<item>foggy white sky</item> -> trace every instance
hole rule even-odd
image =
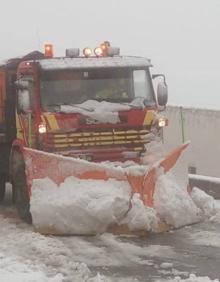
[[[6,0],[2,0],[1,7],[0,27],[1,43],[0,60],[27,53],[36,49],[42,49],[44,43],[53,43],[56,55],[63,55],[66,47],[78,47],[82,48],[86,46],[96,47],[102,40],[108,40],[115,46],[120,46],[122,54],[145,56],[151,58],[154,68],[151,73],[162,73],[166,75],[169,86],[169,103],[173,104],[220,109],[220,0],[105,0],[77,0],[46,0]]]

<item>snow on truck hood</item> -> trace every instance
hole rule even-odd
[[[127,56],[123,57],[121,56],[117,56],[119,57],[105,57],[101,58],[93,57],[87,58],[83,57],[73,58],[56,58],[40,60],[39,63],[40,67],[44,70],[49,70],[70,69],[80,69],[103,68],[114,68],[127,67],[136,68],[143,67],[143,68],[152,66],[150,60],[146,58],[138,57]]]
[[[127,111],[134,107],[137,108],[143,109],[144,107],[143,100],[141,97],[140,99],[136,99],[131,102],[132,103],[126,104],[114,103],[103,101],[100,102],[95,100],[89,100],[80,104],[75,105],[61,105],[59,110],[63,113],[78,113],[89,117],[98,121],[102,123],[110,123],[115,124],[119,122],[120,122],[119,116],[118,113],[120,111]]]

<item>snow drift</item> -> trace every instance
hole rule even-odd
[[[165,279],[161,280],[157,280],[156,282],[219,282],[219,279],[215,279],[213,280],[206,276],[207,277],[198,277],[194,274],[190,274],[189,278],[185,279],[181,279],[180,277],[176,277],[173,279],[163,280]]]

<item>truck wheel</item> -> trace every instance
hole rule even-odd
[[[0,204],[4,199],[6,187],[5,180],[6,182],[5,175],[1,174],[3,175],[0,175]]]
[[[26,180],[25,170],[25,166],[22,154],[19,151],[15,150],[13,151],[12,162],[12,181],[14,196],[15,205],[17,209],[19,215],[21,219],[30,224],[32,223],[32,217],[30,211],[30,204],[29,197]]]

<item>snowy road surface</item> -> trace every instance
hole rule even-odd
[[[121,237],[108,234],[92,237],[84,237],[76,236],[62,237],[44,236],[34,232],[33,227],[21,222],[16,216],[14,208],[6,201],[5,205],[0,208],[0,226],[1,230],[0,235],[0,281],[56,281],[70,281],[79,282],[87,281],[91,282],[116,281],[171,281],[168,280],[180,275],[184,282],[188,275],[194,273],[198,277],[208,276],[213,280],[220,277],[220,224],[217,222],[206,222],[190,226],[174,231],[156,235],[151,234],[148,238],[126,237]],[[204,278],[201,280],[189,280],[192,281],[212,281]]]

